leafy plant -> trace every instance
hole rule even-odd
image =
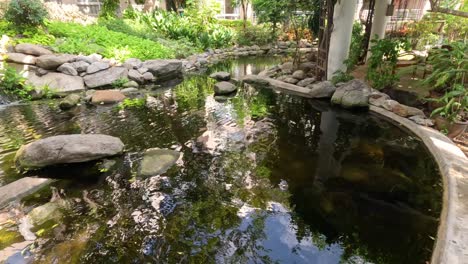
[[[363,48],[362,44],[364,39],[363,25],[359,22],[355,22],[353,25],[351,41],[349,53],[348,58],[344,63],[346,64],[347,68],[347,72],[354,70],[359,61],[360,58],[363,52]]]
[[[441,116],[445,118],[452,123],[456,121],[461,121],[466,118],[465,116],[468,111],[468,89],[460,84],[456,84],[451,91],[446,92],[445,95],[440,98],[436,99],[430,99],[428,100],[443,104],[441,107],[437,108],[431,113],[431,117],[436,116]]]
[[[248,46],[256,44],[257,45],[264,45],[269,43],[276,38],[277,34],[271,34],[271,32],[267,27],[259,26],[261,25],[257,25],[253,26],[249,26],[245,29],[239,32],[238,33],[236,43],[243,46]]]
[[[336,72],[335,72],[332,77],[331,82],[335,85],[338,83],[344,83],[354,79],[354,77],[348,73],[340,70]]]
[[[462,86],[466,85],[468,73],[468,44],[461,42],[453,42],[448,48],[433,49],[428,59],[429,64],[432,65],[433,69],[432,73],[422,82],[425,84],[432,84],[434,88],[450,88],[457,84]]]
[[[395,73],[398,56],[400,50],[409,48],[408,42],[397,39],[378,39],[377,37],[371,41],[371,47],[370,49],[371,55],[368,61],[368,67],[366,79],[370,81],[372,85],[375,89],[381,89],[392,86],[398,79]]]
[[[126,78],[120,78],[118,79],[112,83],[112,87],[117,88],[122,88],[124,84],[126,84],[129,80]]]
[[[146,99],[144,98],[136,98],[132,99],[126,98],[118,105],[118,109],[121,110],[132,108],[140,108],[144,107],[146,103]]]
[[[252,4],[257,16],[260,23],[271,23],[272,27],[272,32],[276,32],[279,24],[287,19],[287,1],[282,1],[260,0],[253,0]]]
[[[102,5],[101,10],[99,14],[99,18],[107,19],[116,17],[117,15],[117,11],[119,7],[120,1],[118,0],[104,0]]]
[[[12,0],[9,5],[5,13],[4,17],[7,21],[11,23],[16,27],[20,29],[24,29],[30,27],[36,27],[44,24],[45,19],[47,18],[48,14],[45,8],[40,0]]]
[[[74,23],[52,22],[48,27],[50,33],[59,39],[55,45],[58,52],[76,54],[81,53],[86,54],[99,53],[108,58],[115,58],[122,61],[129,58],[138,58],[143,60],[159,58],[175,58],[174,50],[157,42],[118,32],[112,31],[103,26],[95,25],[84,26]]]
[[[17,96],[21,99],[31,99],[31,95],[30,93],[33,89],[31,86],[26,84],[26,79],[21,75],[17,73],[15,69],[5,64],[4,69],[0,70],[0,90],[6,94]]]

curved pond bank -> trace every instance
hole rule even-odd
[[[370,110],[375,113],[403,126],[419,137],[434,157],[437,163],[444,182],[444,190],[443,209],[441,213],[440,223],[431,263],[466,263],[468,256],[468,216],[468,182],[466,178],[468,175],[468,160],[462,151],[450,140],[439,132],[433,129],[417,125],[407,119],[401,117],[383,109],[371,106]]]
[[[6,106],[0,110],[0,186],[24,177],[14,170],[12,158],[19,146],[36,139],[54,135],[82,133],[100,133],[119,137],[125,143],[127,154],[102,162],[58,167],[36,172],[30,175],[58,179],[48,187],[23,199],[21,207],[10,207],[0,213],[16,223],[33,208],[45,205],[48,211],[60,206],[60,214],[30,229],[37,236],[34,249],[27,250],[37,263],[140,263],[144,262],[255,263],[423,263],[430,260],[442,203],[442,184],[437,165],[420,140],[391,123],[366,113],[356,113],[333,108],[326,103],[273,92],[269,90],[241,89],[231,98],[214,98],[213,93],[214,81],[194,74],[171,90],[158,89],[153,92],[158,104],[152,109],[118,109],[114,106],[80,106],[70,111],[61,111],[54,102],[35,102],[30,104]],[[154,147],[178,150],[182,156],[174,167],[160,176],[141,178],[135,175],[143,152]],[[278,59],[265,59],[264,63],[256,63],[246,60],[220,65],[215,69],[232,71],[234,77],[261,72],[267,65],[276,64]],[[1,224],[1,238],[10,238],[10,245],[1,240],[0,251],[24,242],[17,224]],[[17,254],[12,260],[21,263]]]

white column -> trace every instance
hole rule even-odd
[[[352,30],[357,2],[359,0],[339,0],[335,5],[333,19],[333,28],[330,39],[330,44],[328,58],[327,78],[329,81],[337,70],[346,71],[346,67],[343,62],[348,58],[349,49],[351,41]]]
[[[386,16],[388,5],[392,4],[391,3],[391,0],[376,0],[375,7],[374,15],[371,32],[371,39],[374,39],[376,34],[377,34],[379,39],[383,39],[385,36],[385,31],[387,24],[390,20],[391,16]]]

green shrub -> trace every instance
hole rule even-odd
[[[165,39],[164,36],[151,28],[145,23],[140,20],[136,19],[111,19],[107,20],[100,20],[98,24],[104,26],[108,29],[114,31],[119,32],[138,37],[151,40],[160,43],[162,46],[169,47],[174,51],[174,56],[177,58],[184,58],[189,56],[193,54],[199,53],[202,51],[194,45],[189,40],[185,39],[174,40],[170,39]],[[135,11],[134,10],[135,14],[140,14]]]
[[[368,61],[368,67],[366,79],[370,81],[372,85],[375,89],[381,89],[394,86],[392,85],[399,79],[395,74],[399,51],[402,49],[408,49],[408,43],[399,39],[380,39],[376,36],[374,40],[371,41],[371,47],[370,49],[371,55]]]
[[[242,29],[243,27],[244,22],[243,20],[235,19],[236,20],[230,19],[220,19],[219,21],[218,19],[218,23],[226,27],[229,27],[235,29]],[[247,21],[247,27],[252,26],[252,23],[249,21]]]
[[[32,87],[26,84],[26,78],[17,73],[15,69],[5,64],[4,69],[0,70],[0,89],[3,93],[16,96],[22,99],[30,99],[31,97],[30,93],[33,89]]]
[[[236,43],[242,46],[250,46],[255,44],[258,45],[264,45],[269,43],[275,39],[277,37],[274,35],[272,35],[271,30],[265,27],[256,25],[258,26],[250,26],[245,29],[238,32]]]
[[[158,10],[149,15],[143,16],[143,20],[154,30],[172,39],[186,39],[194,43],[199,47],[203,49],[210,48],[220,48],[228,45],[232,43],[234,36],[234,31],[218,23],[217,20],[212,17],[206,16],[203,11],[199,13],[189,8],[186,11],[184,16],[179,16],[177,13]]]
[[[146,104],[146,99],[144,98],[136,98],[132,99],[126,98],[118,105],[118,109],[121,110],[132,108],[141,108],[145,106]]]
[[[436,89],[441,88],[443,89],[452,87],[457,84],[464,86],[468,81],[468,44],[461,42],[452,42],[448,48],[433,49],[428,58],[428,63],[432,65],[433,71],[423,82],[425,84],[430,84]]]
[[[364,35],[363,28],[362,24],[359,22],[355,22],[353,25],[351,42],[350,47],[349,55],[347,61],[346,59],[345,63],[347,67],[347,72],[354,70],[359,61],[359,60],[363,54],[364,51],[363,46]]]
[[[12,0],[9,5],[4,17],[7,21],[11,23],[16,27],[20,29],[24,29],[28,27],[36,27],[44,24],[44,20],[47,18],[48,14],[45,8],[40,0]]]
[[[332,77],[331,82],[335,85],[339,83],[345,83],[349,81],[354,79],[354,77],[348,73],[344,72],[340,70],[336,72],[335,72]]]
[[[137,37],[118,32],[112,31],[103,26],[95,25],[84,26],[72,23],[54,22],[48,26],[50,34],[54,35],[56,38],[60,38],[57,42],[55,47],[59,52],[76,54],[81,53],[86,54],[99,53],[108,58],[114,58],[118,60],[123,61],[129,58],[138,58],[143,60],[161,58],[174,58],[175,54],[171,47],[166,47],[156,42],[150,40]]]

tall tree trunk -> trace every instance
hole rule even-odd
[[[245,0],[243,0],[241,1],[241,5],[243,12],[243,28],[246,29],[247,23],[247,2],[246,4]]]

